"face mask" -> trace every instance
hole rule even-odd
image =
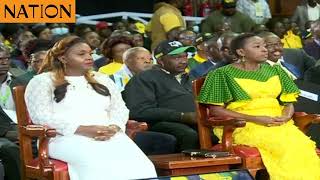
[[[194,26],[192,27],[194,32],[198,33],[199,31],[199,26]]]
[[[63,35],[69,33],[69,29],[64,27],[60,28],[60,27],[56,28],[51,29],[51,30],[54,36],[55,35]]]

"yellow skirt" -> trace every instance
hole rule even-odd
[[[262,157],[263,162],[270,176],[270,180],[320,180],[320,160],[316,153],[315,148],[316,148],[315,143],[295,126],[292,120],[283,125],[270,127],[248,122],[245,127],[236,129],[233,135],[235,145],[236,143],[258,148]],[[214,132],[220,139],[222,134],[222,128],[215,128]]]

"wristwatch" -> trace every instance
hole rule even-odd
[[[184,114],[186,113],[182,112],[181,112],[180,116],[180,120],[183,120]]]

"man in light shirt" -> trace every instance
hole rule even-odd
[[[151,68],[152,64],[152,60],[151,53],[146,49],[142,47],[135,47],[127,50],[123,55],[123,59],[124,63],[119,71],[118,71],[109,77],[115,82],[120,91],[123,91],[125,86],[132,77],[140,72]]]
[[[1,107],[5,112],[16,124],[16,120],[15,105],[13,100],[13,96],[11,90],[12,76],[10,72],[9,74],[10,64],[10,55],[9,51],[5,46],[1,45],[0,48],[0,83],[1,81],[0,90],[0,105]]]
[[[268,3],[265,1],[267,0],[238,0],[236,5],[236,9],[240,12],[241,12],[247,15],[257,24],[265,24],[271,17],[270,9]]]
[[[307,0],[303,5],[297,6],[295,11],[292,17],[292,21],[297,22],[301,30],[305,30],[305,24],[309,21],[314,21],[319,19],[320,17],[320,7],[319,0],[317,3],[317,0]]]
[[[11,85],[11,76],[9,72],[10,56],[9,50],[3,45],[0,45],[0,78],[1,82],[0,91],[0,155],[1,163],[4,164],[5,179],[20,179],[20,165],[19,148],[16,144],[18,140],[18,129],[16,123],[17,123],[16,119],[15,106],[12,95],[11,88],[10,83]]]

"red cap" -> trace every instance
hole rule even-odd
[[[100,30],[101,29],[107,29],[108,27],[108,26],[107,22],[103,21],[100,21],[100,22],[96,24],[96,28]]]

